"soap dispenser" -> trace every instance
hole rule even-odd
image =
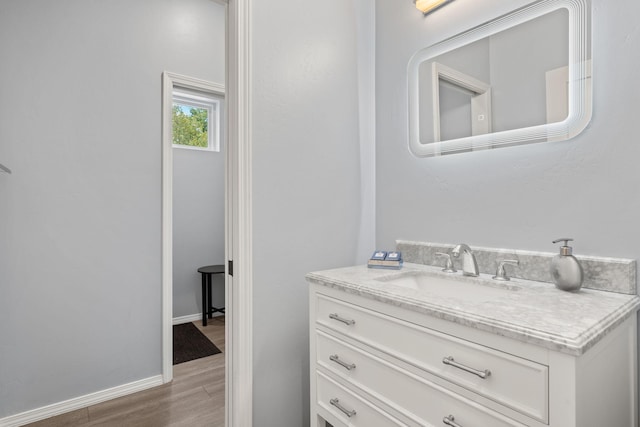
[[[579,262],[572,254],[572,247],[568,246],[568,242],[574,240],[571,238],[561,238],[553,241],[554,244],[559,242],[564,241],[564,245],[560,247],[560,253],[552,258],[550,272],[555,284],[559,289],[567,291],[576,291],[581,288],[583,279],[583,271]]]

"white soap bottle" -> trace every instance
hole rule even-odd
[[[583,271],[579,262],[572,254],[572,247],[568,246],[568,242],[574,240],[571,238],[561,238],[553,241],[554,244],[564,240],[564,245],[560,247],[560,253],[552,258],[550,272],[555,284],[559,289],[567,291],[576,291],[581,288],[583,280]]]

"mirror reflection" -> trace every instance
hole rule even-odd
[[[538,7],[530,7],[498,19],[459,36],[418,52],[412,59],[409,68],[410,128],[411,148],[415,155],[425,156],[533,142],[567,139],[580,132],[589,120],[591,108],[590,52],[585,31],[585,10],[562,7],[563,0],[539,2]]]
[[[546,90],[546,77],[548,73],[561,68],[567,70],[568,60],[568,13],[564,8],[540,17],[425,61],[420,64],[420,109],[425,112],[433,105],[433,120],[428,113],[421,115],[421,127],[426,130],[433,126],[433,132],[420,132],[426,137],[421,141],[425,143],[532,126],[547,123]],[[566,111],[563,117],[553,117],[554,122],[566,119]]]

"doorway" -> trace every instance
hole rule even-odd
[[[173,160],[172,199],[173,305],[173,324],[202,321],[206,322],[201,313],[206,311],[203,303],[209,300],[214,307],[224,307],[225,221],[225,181],[226,141],[224,127],[225,88],[223,84],[204,81],[165,71],[163,78],[171,80],[173,102],[171,107],[172,125],[172,152]],[[200,269],[215,266],[216,274],[205,274],[211,282],[211,298],[203,298],[201,285],[202,279]]]
[[[251,203],[252,184],[251,167],[251,145],[250,60],[251,56],[249,0],[213,0],[219,4],[226,5],[226,103],[227,123],[226,130],[227,150],[225,166],[225,257],[227,269],[225,276],[225,305],[226,309],[225,340],[225,426],[248,427],[253,426],[252,413],[253,389],[252,384],[253,370],[252,347],[252,240],[251,225],[253,221]],[[170,146],[171,132],[169,116],[163,117],[162,202],[162,370],[163,382],[170,382],[173,376],[172,363],[172,193],[172,155]],[[167,105],[173,84],[170,79],[163,79],[163,104]]]
[[[225,171],[228,161],[225,106],[226,96],[228,8],[225,2],[198,0],[185,3],[176,15],[176,26],[184,25],[184,56],[171,65],[173,69],[162,74],[162,331],[162,375],[164,384],[174,380],[174,324],[193,322],[200,327],[203,313],[200,267],[216,264],[226,266],[228,208]],[[218,307],[225,306],[226,273],[214,275],[212,286],[214,293],[213,304]],[[227,336],[225,322],[216,324],[216,330],[222,325]]]
[[[485,134],[492,132],[491,93],[491,85],[443,64],[433,61],[432,66],[433,116],[434,138],[435,142]]]

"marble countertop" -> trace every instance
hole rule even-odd
[[[337,289],[422,313],[431,316],[573,355],[581,355],[622,322],[640,308],[640,298],[635,295],[585,289],[575,292],[567,292],[557,289],[553,284],[516,279],[506,282],[499,282],[491,279],[491,275],[482,275],[478,278],[463,277],[460,272],[451,275],[442,272],[440,268],[418,264],[405,263],[402,270],[371,269],[364,265],[343,268],[310,273],[306,276],[308,282]],[[390,276],[422,273],[489,287],[516,287],[514,291],[501,291],[498,297],[477,300],[442,295],[386,281]]]

